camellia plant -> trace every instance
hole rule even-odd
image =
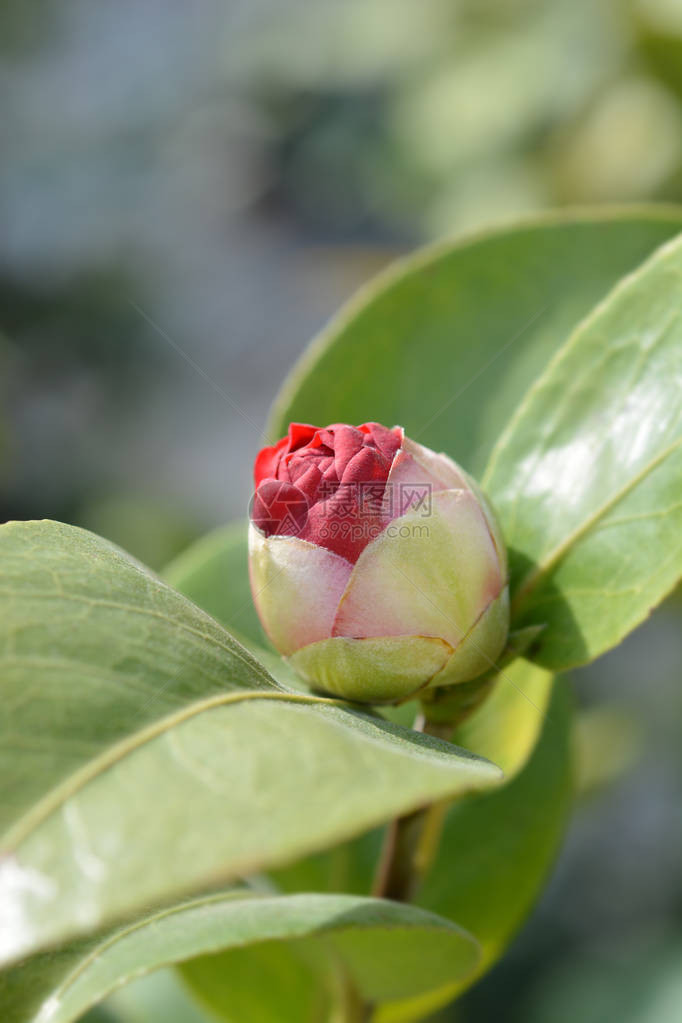
[[[0,916],[0,1005],[5,1023],[69,1023],[130,979],[165,966],[176,966],[186,988],[213,1016],[237,1023],[388,1023],[422,1019],[463,992],[499,958],[542,888],[571,809],[571,702],[562,672],[590,662],[622,641],[678,582],[682,562],[682,211],[663,207],[548,216],[428,249],[392,268],[346,307],[295,368],[276,399],[265,442],[254,434],[255,488],[248,518],[197,542],[159,577],[102,538],[59,522],[16,522],[0,526],[2,686]]]

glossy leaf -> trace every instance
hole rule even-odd
[[[512,606],[517,625],[546,624],[533,649],[534,658],[549,668],[559,669],[588,662],[620,642],[675,585],[682,570],[682,238],[668,243],[618,286],[571,337],[532,388],[495,449],[484,482],[496,505],[511,554]]]
[[[167,964],[187,962],[185,976],[213,1008],[230,1009],[232,1018],[244,1023],[305,1018],[304,1004],[329,1004],[343,976],[368,1000],[382,1001],[400,994],[416,995],[451,979],[471,975],[481,954],[477,942],[453,923],[416,907],[367,898],[339,895],[250,896],[242,890],[201,898],[159,911],[113,932],[71,945],[59,952],[40,955],[0,977],[0,999],[5,1023],[70,1023],[120,985]],[[288,965],[284,975],[270,969],[274,963]]]
[[[447,453],[476,475],[483,470],[490,450],[524,393],[574,327],[623,275],[631,271],[659,245],[682,229],[682,210],[662,206],[553,214],[432,246],[396,264],[354,297],[306,352],[279,393],[270,421],[271,437],[283,436],[291,419],[321,424],[335,421],[400,423],[415,440]]]
[[[342,840],[429,800],[498,784],[499,769],[463,751],[317,697],[284,691],[214,620],[106,542],[73,527],[50,523],[25,523],[0,528],[0,556],[3,566],[0,648],[3,657],[2,710],[3,857],[0,863],[0,949],[6,961],[192,890],[288,860]]]

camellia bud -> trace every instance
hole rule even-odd
[[[253,596],[263,627],[274,645],[313,688],[352,700],[373,703],[402,701],[424,687],[443,686],[474,679],[490,669],[505,644],[509,619],[506,552],[494,515],[475,482],[446,455],[433,452],[406,437],[402,428],[369,423],[356,427],[337,423],[325,428],[292,423],[287,436],[257,455],[249,537],[250,572]]]

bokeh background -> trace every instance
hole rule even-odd
[[[249,497],[250,468],[269,403],[296,355],[342,301],[386,262],[423,241],[547,207],[644,199],[682,200],[682,0],[123,0],[113,3],[3,1],[0,16],[0,518],[53,517],[95,529],[157,568],[211,526],[243,514]],[[581,798],[563,853],[540,905],[502,963],[441,1020],[477,1023],[678,1023],[682,1018],[682,602],[675,596],[622,647],[575,677],[581,711],[576,740]],[[91,1019],[196,1023],[203,1018],[168,974],[162,973],[118,993]]]

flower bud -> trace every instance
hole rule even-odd
[[[505,644],[509,619],[506,552],[495,517],[475,482],[446,455],[433,452],[406,437],[402,428],[369,423],[356,427],[337,423],[325,428],[291,423],[287,436],[257,455],[249,537],[250,576],[254,601],[265,631],[276,648],[313,688],[356,701],[374,703],[403,701],[421,689],[468,681],[490,670]]]

